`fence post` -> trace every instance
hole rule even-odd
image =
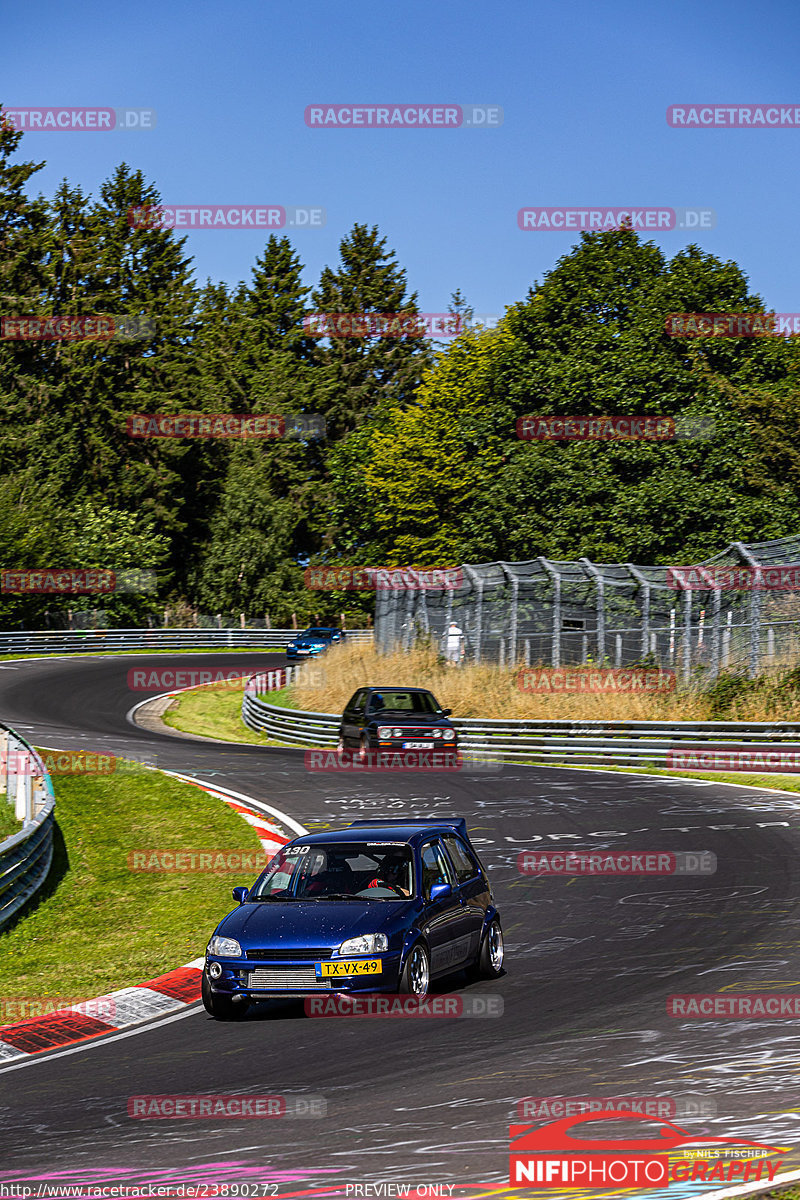
[[[579,560],[586,570],[594,579],[597,593],[596,624],[598,662],[600,667],[604,667],[605,653],[605,625],[604,602],[604,581],[602,575],[589,559],[582,556]]]
[[[561,599],[561,574],[548,560],[541,556],[537,559],[549,574],[554,586],[554,593],[552,619],[551,646],[551,665],[555,670],[560,668]]]

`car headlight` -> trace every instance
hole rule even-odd
[[[392,735],[392,727],[380,727],[378,730],[378,734],[379,738],[384,739],[389,739]]]
[[[338,951],[339,955],[347,955],[366,954],[385,951],[388,949],[388,937],[384,934],[369,934],[349,939],[341,944]]]
[[[207,949],[207,953],[215,956],[237,958],[242,957],[242,950],[240,944],[237,940],[218,935],[214,935],[209,942]]]
[[[443,735],[443,731],[436,727],[433,731],[433,735],[434,739],[437,738],[441,738]]]
[[[397,737],[401,737],[403,734],[403,730],[400,728],[394,728],[392,731],[393,736]]]
[[[446,729],[443,734],[443,738],[446,740],[451,741],[455,739],[456,735],[455,731],[452,729]]]

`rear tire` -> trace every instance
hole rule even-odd
[[[235,1002],[230,998],[216,994],[212,991],[204,970],[202,977],[201,990],[201,998],[205,1010],[217,1020],[238,1020],[245,1016],[249,1008],[249,1003],[245,1000]]]
[[[498,918],[494,917],[482,941],[479,953],[470,971],[471,975],[477,979],[497,979],[503,972],[504,950],[502,929]]]
[[[398,987],[399,994],[415,995],[421,998],[427,994],[430,981],[430,963],[428,953],[424,945],[418,942],[411,950],[406,961]]]

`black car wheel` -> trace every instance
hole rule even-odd
[[[217,1020],[238,1020],[245,1016],[249,1008],[248,1002],[244,1000],[236,1002],[227,997],[216,994],[212,991],[204,970],[202,977],[201,990],[201,998],[205,1010]]]
[[[412,949],[407,959],[399,984],[398,991],[403,994],[408,994],[423,997],[427,994],[430,978],[430,969],[428,953],[425,947],[419,941]]]
[[[503,973],[504,950],[502,929],[498,918],[494,918],[491,923],[483,939],[478,956],[473,966],[471,973],[475,978],[492,979],[498,978]]]

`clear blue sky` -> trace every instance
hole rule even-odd
[[[33,6],[5,5],[2,17],[0,104],[24,106],[108,105],[154,108],[158,127],[149,133],[34,133],[21,143],[26,157],[48,160],[37,187],[49,196],[63,176],[93,193],[122,159],[143,170],[167,202],[308,204],[326,208],[327,226],[293,236],[310,284],[338,257],[338,242],[356,221],[377,224],[404,267],[425,311],[445,311],[451,291],[460,286],[477,312],[502,312],[579,240],[577,234],[518,230],[516,212],[524,205],[696,205],[716,209],[718,225],[694,238],[713,255],[738,261],[769,305],[780,311],[800,311],[797,234],[800,130],[670,130],[664,110],[679,101],[800,103],[798,0],[727,1],[723,4],[613,0],[450,0],[261,2],[188,0],[116,2],[45,0]],[[304,125],[304,108],[314,102],[383,102],[495,103],[504,109],[504,125],[496,130],[312,130]],[[265,238],[257,232],[210,230],[188,234],[198,277],[234,282],[248,275]],[[655,237],[669,255],[691,239],[681,232],[666,231]]]

